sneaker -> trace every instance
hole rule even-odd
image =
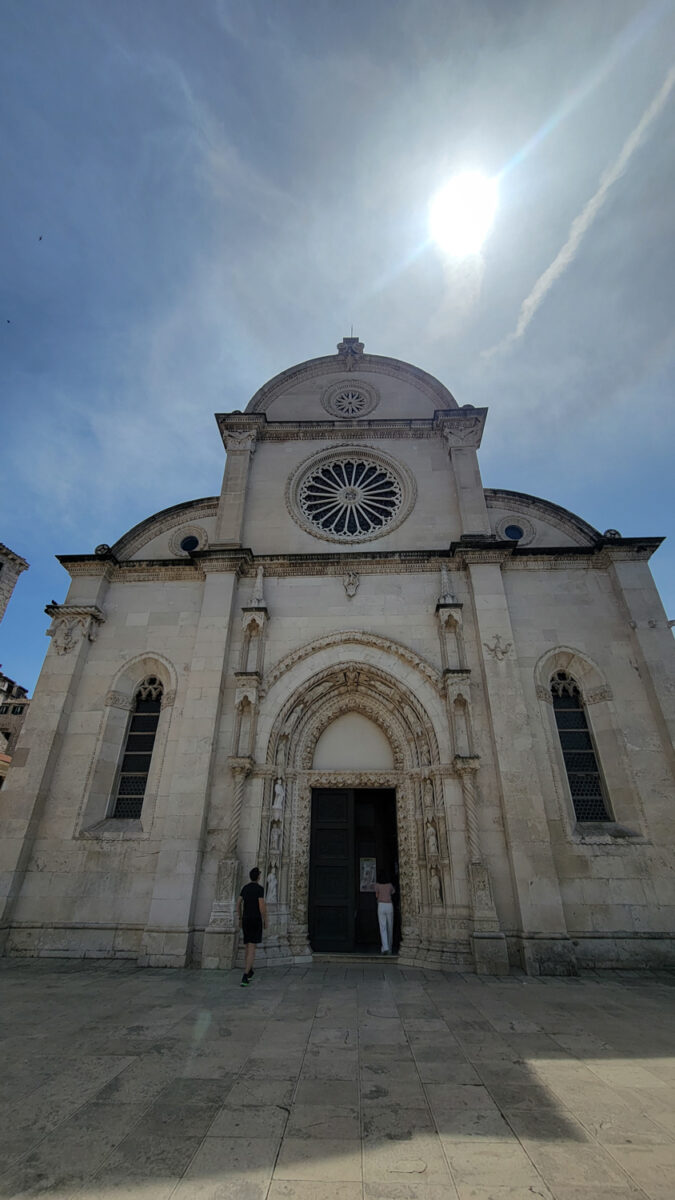
[[[244,973],[242,976],[240,987],[245,987],[249,986],[249,980],[248,976]]]
[[[255,973],[253,968],[248,972],[247,977],[249,981],[251,981],[254,974]]]

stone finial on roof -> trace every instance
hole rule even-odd
[[[355,364],[363,357],[364,345],[356,336],[344,337],[337,347],[338,355],[344,360],[344,364],[347,370],[351,370]]]

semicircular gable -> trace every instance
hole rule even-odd
[[[192,526],[201,522],[215,520],[217,513],[218,497],[208,497],[178,504],[162,510],[140,522],[124,534],[111,548],[116,558],[123,561],[138,556],[140,552],[161,537],[182,526]],[[151,552],[148,557],[170,557],[174,555],[167,545],[166,554]]]
[[[439,409],[458,408],[457,402],[449,390],[436,378],[420,368],[406,362],[384,356],[362,354],[354,368],[354,376],[385,376],[405,382],[429,401],[434,410]],[[338,354],[305,361],[283,371],[264,384],[253,396],[246,409],[247,413],[266,412],[275,401],[282,396],[289,396],[297,389],[321,376],[348,376],[344,357]]]
[[[552,541],[556,532],[561,533],[575,544],[585,546],[595,544],[601,537],[600,532],[582,518],[561,506],[539,497],[511,490],[486,488],[484,491],[486,504],[497,524],[500,524],[499,514],[521,515],[531,520],[537,536],[523,541],[524,546],[533,541],[544,544],[550,539],[545,535],[550,534]]]

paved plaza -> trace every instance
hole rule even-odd
[[[142,970],[129,963],[3,960],[0,966],[1,1041],[0,1076],[0,1195],[153,1200],[526,1200],[597,1200],[635,1196],[671,1200],[675,1194],[675,976],[656,973],[593,973],[577,979],[491,978],[401,969],[395,963],[335,964],[260,970],[248,990],[239,987],[240,972]]]

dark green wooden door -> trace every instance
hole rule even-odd
[[[348,789],[315,789],[312,794],[312,828],[309,891],[309,934],[311,947],[318,952],[349,952],[354,946],[355,904],[354,806],[353,790]]]

